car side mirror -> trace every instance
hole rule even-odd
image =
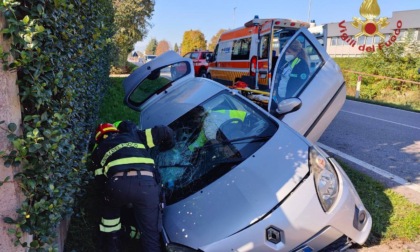
[[[283,115],[292,112],[296,111],[301,107],[302,103],[302,101],[298,98],[287,98],[289,99],[282,100],[278,105],[276,111],[278,114]]]

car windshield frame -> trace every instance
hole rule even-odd
[[[175,147],[167,151],[154,153],[156,161],[156,166],[159,171],[162,183],[163,184],[168,205],[175,203],[197,192],[215,181],[250,157],[268,141],[275,133],[279,127],[278,123],[258,108],[241,97],[225,89],[192,109],[168,125],[174,130],[176,142]]]

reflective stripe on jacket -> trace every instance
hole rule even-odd
[[[110,219],[101,218],[101,222],[99,226],[100,226],[100,230],[101,232],[110,233],[118,231],[121,229],[121,225],[120,218]]]
[[[106,138],[101,141],[92,153],[92,158],[96,167],[95,172],[95,176],[103,175],[108,176],[121,171],[130,170],[145,170],[152,171],[154,166],[154,161],[150,156],[148,149],[154,147],[155,145],[152,134],[151,129],[148,129],[144,131],[132,131],[116,133],[111,134]]]

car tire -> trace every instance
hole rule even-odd
[[[207,73],[205,69],[201,69],[199,73],[198,77],[207,78]]]

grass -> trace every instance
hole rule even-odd
[[[354,170],[345,164],[340,163],[343,168],[353,183],[365,206],[372,216],[373,222],[371,233],[366,243],[367,246],[385,243],[395,239],[399,239],[403,241],[414,241],[420,239],[420,205],[412,203],[402,196],[396,193],[392,190],[386,188],[380,183],[368,176]]]
[[[100,107],[99,117],[101,122],[108,122],[112,123],[116,121],[123,120],[130,120],[137,123],[139,120],[139,113],[129,108],[123,104],[124,93],[123,86],[123,82],[124,78],[114,77],[116,78],[111,78],[111,86],[108,91],[104,98],[104,104]]]
[[[355,170],[343,163],[340,163],[353,183],[365,206],[371,214],[373,219],[373,226],[369,237],[365,245],[368,246],[386,243],[392,240],[398,240],[411,242],[420,239],[420,206],[410,202],[402,196],[385,187],[381,184],[368,176]],[[65,246],[65,251],[80,252],[93,252],[98,251],[96,244],[98,239],[97,226],[99,220],[98,211],[98,195],[92,182],[85,188],[86,192],[85,196],[80,200],[75,213],[72,217]],[[100,112],[100,120],[104,122],[112,122],[127,119],[138,122],[139,114],[122,104],[124,93],[122,86],[123,78],[112,78],[112,86],[109,91],[105,96],[104,102]]]
[[[419,93],[420,95],[420,91],[415,95],[419,96],[416,101],[416,104],[411,104],[405,105],[387,102],[380,101],[374,100],[365,99],[361,98],[356,98],[353,96],[348,95],[347,94],[346,99],[351,100],[358,101],[366,103],[374,104],[383,106],[390,107],[403,110],[415,112],[420,113],[420,103],[419,105],[420,98]]]

